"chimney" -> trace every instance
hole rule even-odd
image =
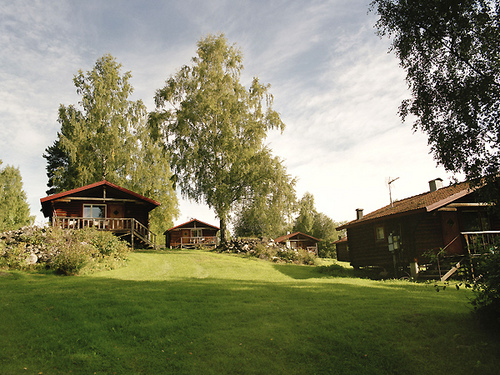
[[[443,187],[443,180],[440,178],[436,178],[436,179],[429,181],[429,184],[430,192],[433,192]]]
[[[358,209],[360,208],[356,209],[356,220],[360,220],[363,216],[363,209]]]

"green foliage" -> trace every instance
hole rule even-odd
[[[113,269],[123,264],[129,253],[128,245],[109,232],[88,228],[77,230],[63,230],[59,228],[35,228],[17,239],[5,241],[0,241],[0,267],[24,270],[46,268],[50,269],[57,273],[68,275],[86,274],[105,269]],[[38,259],[37,263],[26,262],[32,254],[37,255]]]
[[[234,223],[234,228],[235,236],[240,237],[266,237],[277,238],[288,230],[291,224],[289,219],[295,210],[296,197],[294,188],[296,180],[291,178],[286,172],[285,168],[279,161],[275,161],[275,167],[271,169],[274,177],[255,189],[253,196],[243,201],[239,206],[236,213]]]
[[[2,161],[0,159],[0,231],[12,230],[20,228],[24,226],[32,224],[34,220],[34,216],[30,216],[30,209],[27,200],[26,194],[23,190],[23,184],[19,169],[11,166],[6,166],[5,168],[1,168]]]
[[[131,72],[121,73],[121,67],[111,55],[103,55],[96,63],[92,70],[84,73],[80,70],[73,80],[78,94],[81,95],[80,108],[72,105],[67,106],[61,105],[59,109],[59,121],[61,129],[54,144],[46,149],[44,156],[47,161],[47,173],[49,180],[47,193],[51,194],[75,188],[104,179],[162,203],[151,214],[151,229],[158,234],[173,224],[173,219],[178,215],[178,204],[176,195],[170,180],[171,174],[168,159],[164,154],[162,145],[153,139],[147,125],[147,110],[141,100],[132,101],[128,99],[134,89],[129,83]]]
[[[158,90],[155,95],[156,111],[150,114],[149,122],[154,135],[163,140],[170,155],[172,169],[175,174],[173,179],[185,196],[198,202],[204,202],[215,211],[220,220],[221,240],[225,242],[226,223],[233,208],[233,204],[252,195],[272,179],[274,166],[280,163],[279,159],[272,157],[269,148],[263,143],[267,132],[272,129],[284,130],[284,125],[277,112],[272,109],[272,97],[268,90],[270,85],[262,85],[256,77],[247,90],[240,82],[240,76],[243,69],[241,52],[234,46],[230,46],[223,34],[214,36],[210,35],[198,42],[197,56],[192,59],[193,64],[183,66],[176,75],[168,79],[164,87]]]
[[[281,246],[269,246],[264,243],[259,243],[246,250],[235,248],[232,252],[243,253],[248,256],[271,261],[278,263],[289,263],[307,265],[314,265],[316,260],[316,255],[303,249],[294,249]],[[231,252],[231,250],[224,251],[219,249],[220,252]]]
[[[318,253],[320,257],[335,257],[336,252],[335,245],[332,244],[341,236],[345,235],[345,231],[337,231],[336,228],[342,224],[335,222],[325,214],[316,210],[314,200],[314,196],[307,191],[298,203],[298,209],[299,213],[293,225],[293,232],[301,232],[312,236],[321,240],[318,244]]]
[[[406,72],[412,98],[403,102],[400,108],[400,114],[403,119],[410,115],[416,116],[414,127],[427,133],[430,146],[437,161],[449,171],[463,173],[471,180],[485,176],[498,176],[500,169],[500,160],[498,156],[500,145],[498,116],[500,109],[500,19],[498,1],[472,0],[461,1],[451,0],[422,0],[414,1],[392,0],[374,0],[371,5],[380,17],[376,25],[380,35],[392,37],[391,50],[395,52]]]
[[[474,270],[477,274],[481,275],[479,279],[474,285],[475,298],[472,301],[475,311],[483,322],[490,328],[494,328],[500,331],[500,252],[497,247],[490,252],[482,254]]]
[[[8,248],[0,241],[0,254],[2,254],[0,257],[0,268],[17,269],[21,270],[25,270],[30,269],[29,265],[26,263],[26,259],[29,255],[29,252],[26,251],[26,244],[21,243],[15,245]]]
[[[314,200],[314,196],[307,191],[298,203],[298,209],[299,213],[295,221],[293,229],[294,232],[301,232],[307,234],[312,235],[313,229],[314,218],[317,213],[315,206]]]

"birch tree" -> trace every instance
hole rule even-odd
[[[162,203],[150,215],[152,231],[159,231],[169,227],[178,213],[177,197],[172,186],[170,167],[162,145],[152,138],[147,123],[147,109],[141,100],[133,101],[129,99],[134,89],[130,84],[131,72],[121,73],[121,65],[110,55],[105,55],[95,62],[94,68],[88,72],[78,71],[73,80],[77,93],[82,97],[77,105],[60,105],[58,118],[61,128],[54,143],[46,149],[44,156],[47,160],[47,175],[49,179],[47,195],[75,188],[105,179],[111,182],[129,189]]]
[[[225,233],[228,219],[235,203],[252,194],[255,189],[271,179],[272,158],[270,149],[263,143],[268,131],[272,129],[285,129],[278,113],[272,108],[273,98],[269,91],[270,86],[261,84],[257,78],[253,79],[248,89],[239,81],[243,68],[241,52],[233,45],[229,45],[224,35],[208,35],[197,43],[197,55],[192,60],[192,64],[183,66],[176,74],[167,80],[165,86],[155,92],[156,111],[150,115],[150,123],[155,134],[163,140],[171,158],[171,164],[175,182],[185,196],[195,201],[205,203],[214,210],[220,221],[222,242],[226,240]]]

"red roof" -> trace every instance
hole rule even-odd
[[[424,193],[398,201],[393,202],[392,207],[390,204],[377,210],[365,215],[360,219],[352,221],[337,228],[342,229],[359,223],[363,223],[384,217],[405,215],[418,212],[432,212],[469,194],[474,191],[467,182],[460,183],[441,188],[435,191]]]
[[[187,222],[180,224],[169,229],[165,231],[165,233],[175,229],[183,227],[194,222],[196,222],[207,226],[214,229],[220,230],[220,228],[216,226],[206,223],[197,219],[192,219]]]
[[[312,236],[305,234],[301,232],[294,232],[296,233],[289,234],[279,237],[274,240],[277,243],[279,243],[296,236],[297,235],[301,235],[306,237],[312,240],[319,242],[321,240]]]
[[[159,206],[160,203],[129,190],[114,184],[105,180],[70,190],[48,196],[40,199],[43,208],[48,202],[72,195],[84,191],[101,186],[105,185],[129,195],[148,203],[154,206]]]

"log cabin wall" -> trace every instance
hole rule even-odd
[[[375,236],[375,229],[373,223],[366,223],[368,224],[355,226],[347,228],[347,234],[349,241],[349,247],[351,263],[353,267],[378,266],[386,268],[387,266],[392,264],[392,258],[388,250],[386,243],[381,241],[376,241]]]
[[[117,202],[109,203],[105,203],[93,200],[85,201],[87,200],[77,200],[79,201],[61,202],[54,202],[53,205],[56,216],[61,217],[83,217],[83,206],[88,204],[99,205],[106,205],[106,218],[115,217],[120,217],[121,215],[117,216],[113,216],[109,206],[117,205]],[[140,204],[135,204],[131,202],[123,202],[124,208],[122,218],[133,218],[138,221],[144,226],[149,227],[149,213],[144,205]]]
[[[349,256],[351,263],[354,267],[361,267],[372,266],[381,267],[387,269],[393,269],[394,265],[394,259],[393,254],[389,249],[389,244],[388,239],[389,235],[397,236],[399,247],[395,252],[397,263],[401,265],[405,264],[409,264],[414,257],[415,251],[415,227],[416,223],[415,218],[409,217],[405,217],[391,220],[382,220],[371,222],[348,228],[347,231],[349,251]]]

